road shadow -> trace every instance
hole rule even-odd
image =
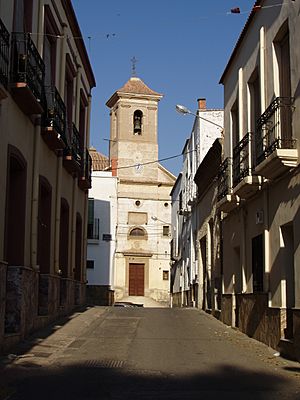
[[[281,376],[259,371],[255,372],[246,368],[241,369],[227,365],[220,365],[215,369],[195,374],[164,374],[157,371],[139,371],[130,369],[130,366],[119,368],[104,367],[98,363],[89,361],[66,367],[59,366],[48,368],[33,368],[29,363],[22,366],[10,366],[8,370],[1,374],[2,379],[6,379],[6,385],[16,392],[8,399],[13,400],[63,400],[151,400],[182,400],[186,399],[191,400],[203,399],[207,400],[222,399],[264,400],[287,399],[296,400],[300,398],[292,388],[291,383],[288,379]]]

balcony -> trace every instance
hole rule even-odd
[[[270,105],[267,109],[261,116],[257,122],[258,127],[256,135],[256,161],[255,172],[269,179],[275,179],[291,169],[297,166],[298,162],[298,153],[295,140],[292,135],[292,118],[294,98],[277,97]]]
[[[79,188],[83,190],[87,190],[91,188],[92,187],[91,185],[92,163],[92,159],[87,149],[86,151],[86,155],[84,163],[82,163],[82,169],[79,178],[78,182]]]
[[[192,175],[190,175],[187,182],[187,204],[188,206],[192,206],[196,200],[197,198],[197,188]]]
[[[0,20],[0,100],[5,98],[8,96],[7,95],[6,91],[8,83],[9,67],[9,33],[6,28],[1,19]]]
[[[261,185],[261,177],[253,174],[252,149],[252,134],[248,132],[233,150],[233,193],[241,198],[246,199],[252,196],[256,191],[260,189]]]
[[[15,101],[23,112],[27,115],[39,114],[43,113],[42,100],[45,69],[44,63],[31,39],[30,34],[24,33],[12,33],[12,54],[11,77],[11,89],[13,97]]]
[[[222,211],[228,213],[238,206],[239,202],[238,196],[234,195],[232,191],[232,158],[226,158],[220,167],[218,175],[218,187],[217,204],[217,208]]]
[[[67,146],[66,131],[66,107],[57,90],[53,85],[49,87],[45,87],[44,104],[44,109],[45,111],[42,118],[42,135],[45,142],[46,142],[50,149],[54,151],[59,150],[63,150]]]
[[[69,142],[67,146],[64,150],[64,157],[63,164],[67,171],[71,174],[75,174],[79,173],[82,167],[83,161],[82,153],[80,143],[80,135],[77,129],[73,123],[69,128]]]

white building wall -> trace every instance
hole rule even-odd
[[[114,257],[116,245],[117,206],[117,178],[112,176],[111,172],[93,171],[92,176],[92,187],[89,192],[89,198],[94,198],[94,218],[99,220],[99,240],[93,239],[88,239],[87,260],[94,260],[94,269],[87,268],[87,275],[88,285],[110,286],[113,290],[114,278]],[[111,241],[103,240],[103,235],[111,234]]]
[[[179,197],[180,190],[182,193],[182,225],[174,225],[174,236],[177,237],[182,249],[181,259],[174,264],[174,277],[173,292],[175,293],[180,290],[189,291],[194,283],[199,283],[199,274],[203,273],[199,269],[196,235],[197,229],[197,217],[196,213],[197,187],[194,181],[195,175],[199,166],[212,145],[217,138],[221,138],[223,133],[223,109],[198,109],[191,134],[183,149],[182,179],[179,184],[181,186],[175,191],[173,195],[175,203],[177,202],[176,196]],[[178,212],[177,205],[172,208],[172,221],[176,220]],[[180,280],[178,278],[179,274],[183,274],[182,281],[183,285],[178,285]]]

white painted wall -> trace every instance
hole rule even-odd
[[[94,219],[99,218],[99,240],[88,240],[87,255],[87,260],[94,260],[94,269],[87,268],[87,275],[88,285],[105,285],[113,287],[114,279],[114,258],[116,242],[117,207],[117,177],[112,176],[111,172],[97,171],[93,171],[92,176],[92,187],[89,191],[89,198],[94,198]],[[103,234],[112,234],[112,241],[103,241]]]

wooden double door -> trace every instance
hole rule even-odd
[[[129,266],[129,296],[144,296],[144,278],[145,266],[144,264],[140,264],[130,263]]]

